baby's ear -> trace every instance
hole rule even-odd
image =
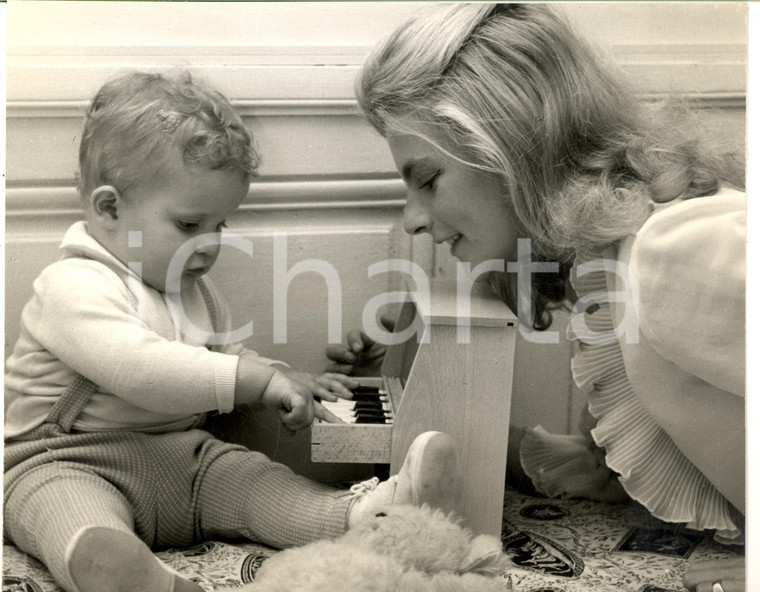
[[[472,539],[468,553],[463,559],[460,568],[460,573],[475,573],[483,575],[498,575],[509,566],[509,561],[507,557],[503,552],[501,543],[496,537],[489,535],[479,535]]]
[[[93,190],[89,198],[89,204],[96,218],[100,219],[108,223],[118,219],[118,208],[121,202],[121,197],[119,191],[114,187],[110,185],[105,185],[97,187]]]

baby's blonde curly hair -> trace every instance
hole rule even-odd
[[[99,185],[112,185],[122,192],[126,192],[135,184],[159,173],[170,156],[179,153],[187,166],[214,170],[223,169],[238,172],[245,183],[255,174],[260,160],[253,144],[252,136],[228,100],[222,94],[195,81],[187,71],[176,71],[168,73],[130,72],[119,75],[102,86],[87,109],[79,152],[79,167],[78,182],[80,194],[84,199]]]

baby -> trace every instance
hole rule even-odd
[[[151,548],[192,545],[212,537],[246,538],[281,548],[339,535],[365,515],[389,504],[426,504],[457,511],[459,483],[455,445],[447,435],[431,431],[416,438],[398,475],[380,484],[376,478],[345,491],[312,482],[259,453],[221,441],[199,428],[207,411],[228,412],[241,403],[277,410],[284,425],[294,431],[310,426],[314,418],[336,419],[313,398],[350,398],[355,379],[333,374],[315,375],[294,370],[231,341],[231,318],[223,297],[206,275],[218,257],[224,224],[245,198],[258,162],[251,135],[226,98],[183,74],[126,73],[103,85],[88,108],[80,148],[80,191],[85,219],[69,228],[63,240],[61,259],[44,270],[35,282],[33,296],[23,311],[21,333],[6,367],[4,534],[21,549],[44,562],[63,589],[80,592],[135,591],[201,591],[201,587],[168,570],[151,552]]]

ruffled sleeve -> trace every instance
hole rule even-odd
[[[652,216],[640,230],[632,247],[630,263],[631,275],[638,280],[639,295],[637,312],[641,331],[658,354],[693,375],[723,390],[743,396],[745,391],[745,345],[746,207],[744,193],[733,192],[677,203]]]
[[[579,299],[568,326],[568,338],[579,347],[571,363],[575,384],[588,396],[588,410],[598,423],[591,431],[595,444],[605,450],[604,462],[592,463],[592,451],[578,437],[550,435],[539,428],[528,429],[520,447],[520,459],[524,470],[539,490],[549,495],[585,495],[604,486],[603,463],[615,472],[626,493],[658,518],[700,530],[714,530],[716,541],[741,543],[742,532],[733,518],[729,502],[675,443],[663,425],[673,426],[681,419],[667,394],[688,394],[700,419],[712,422],[716,404],[724,407],[744,395],[745,199],[743,192],[723,191],[715,196],[665,204],[655,211],[638,233],[601,253],[578,252],[570,278]],[[635,307],[636,330],[617,338],[630,301]],[[637,295],[619,300],[621,277]],[[726,393],[722,403],[718,403],[721,390]]]

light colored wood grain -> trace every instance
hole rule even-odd
[[[475,532],[497,535],[500,531],[505,478],[516,328],[474,327],[471,344],[456,344],[456,327],[448,325],[431,325],[431,343],[421,345],[407,383],[394,427],[391,469],[392,474],[399,469],[409,446],[416,436],[428,430],[442,431],[452,436],[460,448],[460,469],[464,482],[464,519]]]
[[[311,458],[313,462],[367,463],[378,464],[387,463],[391,452],[391,445],[392,425],[365,425],[317,423],[312,426],[311,451]]]
[[[471,323],[470,343],[457,343],[456,284],[449,281],[432,281],[430,298],[420,304],[420,298],[403,304],[397,325],[405,329],[418,314],[425,318],[424,331],[407,342],[389,347],[381,370],[391,399],[393,415],[392,444],[389,457],[392,475],[399,471],[413,439],[425,431],[440,431],[451,435],[459,446],[460,464],[458,468],[464,480],[464,520],[475,532],[498,535],[500,531],[505,479],[516,331],[516,319],[510,310],[488,290],[475,290],[472,301],[472,310],[478,311],[479,317]],[[318,423],[312,430],[312,460],[358,462],[359,457],[384,458],[386,441],[377,439],[377,433],[359,426]]]
[[[478,282],[471,285],[452,279],[435,279],[430,282],[431,288],[429,292],[422,290],[411,290],[410,295],[414,300],[418,312],[426,324],[439,325],[460,325],[505,327],[514,321],[513,316],[506,311],[504,303],[494,296],[489,286],[484,282]]]

